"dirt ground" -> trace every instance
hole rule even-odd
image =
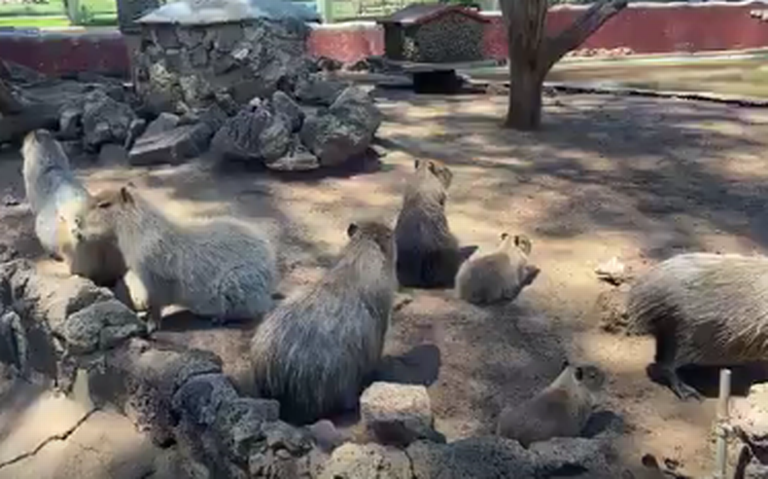
[[[175,215],[200,217],[227,213],[279,229],[285,294],[319,276],[344,243],[347,222],[365,216],[379,216],[393,223],[400,205],[403,183],[416,158],[435,158],[448,162],[455,175],[446,211],[452,228],[463,244],[491,248],[502,231],[526,233],[533,241],[532,259],[543,271],[513,305],[483,309],[458,302],[449,291],[405,291],[415,300],[394,314],[385,351],[400,358],[387,362],[389,374],[427,381],[438,428],[449,440],[492,432],[500,407],[524,400],[557,376],[564,359],[593,361],[607,370],[610,376],[603,408],[623,418],[625,433],[619,443],[622,459],[635,466],[646,452],[679,464],[679,471],[697,478],[711,472],[714,452],[710,429],[716,400],[686,404],[647,378],[645,368],[654,355],[651,340],[606,334],[599,329],[593,308],[597,295],[610,287],[597,281],[593,268],[615,255],[637,271],[683,250],[759,253],[768,245],[768,226],[764,215],[768,170],[762,156],[768,142],[768,111],[705,103],[605,96],[565,96],[545,99],[545,127],[538,133],[518,133],[498,128],[507,102],[503,96],[417,96],[401,90],[376,93],[387,119],[378,132],[389,152],[382,159],[368,161],[354,173],[277,175],[269,173],[211,169],[204,158],[179,167],[126,168],[109,164],[83,165],[78,171],[92,191],[131,180]],[[214,350],[224,358],[228,372],[247,389],[246,349],[253,325],[214,329],[183,314],[167,320],[157,338]],[[31,236],[31,221],[23,205],[2,207],[3,239],[18,238],[22,256],[39,253]],[[23,199],[18,152],[10,149],[0,158],[0,193]]]

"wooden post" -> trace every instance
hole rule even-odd
[[[729,426],[729,402],[731,391],[731,371],[728,369],[721,369],[720,374],[719,393],[717,409],[716,426],[717,443],[716,444],[716,466],[714,476],[715,479],[726,479],[727,467],[727,445]]]

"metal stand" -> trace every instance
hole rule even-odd
[[[715,427],[717,439],[716,446],[716,450],[715,471],[713,475],[714,479],[727,479],[727,443],[731,428],[729,422],[729,402],[731,391],[731,372],[728,368],[720,371],[719,393],[717,409],[716,425]]]

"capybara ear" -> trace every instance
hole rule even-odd
[[[575,367],[574,375],[576,379],[580,381],[582,380],[584,376],[584,372],[582,367],[577,367],[576,369]]]
[[[414,169],[417,170],[418,170],[420,164],[420,160],[418,159],[417,158],[414,162]]]
[[[436,166],[434,162],[430,160],[428,163],[428,167],[431,173],[437,175],[437,170]]]
[[[562,364],[561,369],[562,370],[563,370],[569,366],[569,362],[568,359],[565,359]]]
[[[516,235],[514,239],[515,246],[519,248],[527,254],[530,254],[532,250],[532,244],[529,238],[525,235]]]
[[[350,223],[348,227],[347,232],[349,238],[352,238],[359,228],[357,224],[353,222],[354,223]]]
[[[129,191],[128,189],[129,188],[125,186],[121,188],[120,193],[120,198],[123,203],[128,204],[132,204],[134,201],[133,197]]]
[[[500,236],[501,241],[502,240],[506,240],[509,236],[509,234],[505,232],[502,232]],[[517,240],[517,237],[514,239]]]

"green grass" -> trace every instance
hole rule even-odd
[[[63,0],[49,0],[46,4],[0,4],[0,26],[5,27],[11,26],[20,28],[31,27],[43,28],[64,27],[71,25],[65,13]],[[116,25],[116,0],[80,0],[80,7],[86,7],[91,16],[85,26],[101,26]]]
[[[0,16],[0,27],[9,27],[26,28],[35,27],[39,28],[62,27],[70,26],[69,19],[63,15],[57,16]]]

